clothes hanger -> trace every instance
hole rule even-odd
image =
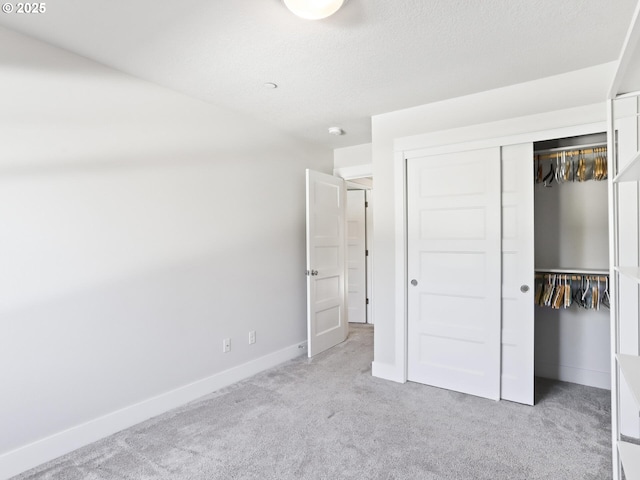
[[[552,159],[550,162],[550,169],[546,176],[543,178],[543,182],[545,187],[551,187],[551,185],[555,177],[554,161]]]
[[[567,308],[571,306],[572,300],[571,292],[572,290],[571,278],[565,275],[565,285],[564,304],[564,308]]]
[[[610,301],[609,286],[608,277],[605,277],[605,290],[603,294],[601,303],[607,308],[610,308]]]

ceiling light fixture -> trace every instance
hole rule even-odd
[[[330,127],[328,130],[329,133],[333,135],[339,136],[344,134],[345,133],[343,129],[339,127]]]
[[[315,20],[326,18],[335,13],[340,9],[347,0],[282,0],[287,8],[296,15],[304,19]]]
[[[264,87],[268,89],[274,89],[278,88],[278,85],[275,83],[271,82],[267,82],[263,84]]]

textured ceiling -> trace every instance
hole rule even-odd
[[[268,122],[290,134],[332,148],[371,142],[370,121],[372,115],[544,77],[616,60],[637,0],[351,0],[335,16],[317,22],[295,18],[279,0],[186,0],[170,2],[154,0],[56,0],[47,4],[47,12],[39,15],[0,14],[0,24],[20,31],[117,69],[229,109],[239,111]],[[327,127],[339,125],[347,132],[342,138],[328,135]],[[280,87],[272,91],[263,87],[264,82],[276,82]]]

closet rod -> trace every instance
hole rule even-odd
[[[558,280],[562,281],[567,280],[576,281],[580,281],[584,278],[594,281],[607,282],[609,278],[608,276],[602,276],[583,274],[556,274],[546,273],[544,274],[536,274],[535,278],[539,279],[551,276],[558,277]]]
[[[590,148],[607,148],[607,142],[600,142],[594,143],[581,145],[577,145],[561,147],[539,150],[534,151],[534,154],[543,153],[549,153],[565,151],[581,151]]]
[[[594,148],[602,148],[606,150],[607,144],[606,142],[597,143],[577,146],[565,147],[560,147],[548,149],[534,151],[534,155],[542,155],[554,153],[567,152],[573,152],[577,153],[582,152],[587,154],[592,153]]]

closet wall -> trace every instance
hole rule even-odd
[[[579,272],[583,270],[601,271],[604,279],[609,269],[608,230],[608,197],[607,180],[589,180],[585,181],[553,182],[535,182],[535,263],[537,272],[549,271],[554,269]],[[535,305],[535,375],[539,376],[609,389],[610,383],[609,309],[602,305],[597,309],[583,309],[575,303],[570,307],[557,309]],[[606,142],[606,134],[535,143],[535,152],[575,147]],[[534,178],[540,168],[546,177],[552,164],[548,156],[534,162]],[[602,295],[606,286],[602,281],[598,292]],[[574,293],[578,283],[574,280]]]

